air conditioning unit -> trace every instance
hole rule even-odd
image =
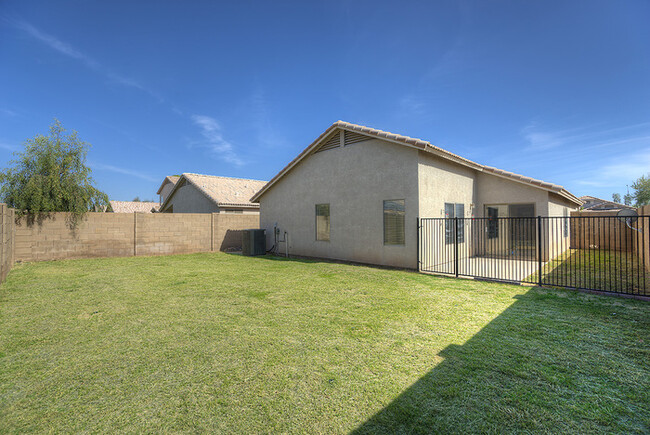
[[[242,255],[247,256],[266,255],[266,238],[264,229],[247,229],[242,231]]]

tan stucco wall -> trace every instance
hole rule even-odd
[[[267,241],[269,248],[273,243],[273,227],[276,222],[282,232],[287,231],[289,235],[289,254],[328,258],[399,267],[417,268],[417,254],[416,219],[418,215],[418,150],[373,139],[366,141],[313,154],[295,167],[260,198],[261,227],[267,230]],[[405,199],[405,246],[385,246],[383,242],[383,200]],[[315,241],[315,204],[330,203],[330,241]],[[281,244],[278,249],[283,253],[285,246]]]
[[[476,180],[477,184],[477,200],[478,206],[475,211],[475,217],[484,217],[484,206],[492,204],[512,204],[535,203],[535,216],[546,216],[548,212],[548,192],[544,190],[506,179],[493,175],[481,172],[477,176]]]
[[[164,210],[169,210],[169,207],[173,206],[173,213],[207,213],[218,212],[219,210],[216,204],[208,199],[204,194],[199,191],[193,186],[188,183],[178,188],[171,197]]]
[[[174,187],[174,184],[170,182],[167,182],[163,187],[161,190],[160,195],[160,203],[162,204],[166,199],[169,194],[170,194]]]
[[[418,173],[419,205],[421,217],[444,217],[444,203],[462,203],[465,207],[465,217],[471,217],[471,205],[476,203],[476,192],[475,187],[476,171],[472,169],[447,161],[427,153],[419,151]]]
[[[219,213],[234,214],[259,215],[259,209],[251,209],[240,207],[231,207],[222,209],[192,185],[188,183],[178,188],[165,207],[164,213],[168,213],[171,206],[173,206],[172,213]]]
[[[568,228],[567,238],[564,235],[564,227],[565,221],[564,216],[570,216],[572,211],[578,211],[578,206],[558,195],[550,191],[548,205],[548,215],[552,219],[548,219],[545,223],[548,227],[548,240],[544,248],[549,254],[544,256],[544,260],[555,258],[565,252],[570,246],[571,228],[570,221],[566,221]]]
[[[472,207],[476,202],[476,179],[477,171],[467,167],[449,161],[425,152],[419,151],[418,172],[418,180],[420,217],[445,218],[444,203],[464,204],[464,218],[472,218]],[[430,265],[436,264],[438,269],[453,268],[452,256],[455,252],[450,245],[445,245],[445,230],[443,221],[428,221],[427,232],[442,246],[427,251],[426,262]],[[459,257],[466,257],[470,254],[471,238],[470,221],[461,221],[465,231],[464,243],[459,244]]]
[[[306,158],[282,178],[260,198],[261,210],[261,227],[266,229],[268,246],[274,245],[273,228],[276,223],[281,230],[280,239],[286,230],[289,234],[289,254],[348,260],[376,264],[416,268],[417,262],[416,217],[444,217],[444,203],[465,204],[465,217],[483,217],[485,204],[535,204],[535,216],[562,215],[564,207],[571,204],[563,198],[542,189],[469,168],[424,152],[376,139],[367,141],[314,154]],[[383,246],[383,223],[382,200],[406,198],[406,247]],[[330,203],[331,234],[329,242],[315,240],[315,204]],[[458,252],[463,256],[472,255],[471,239],[478,237],[473,231],[483,231],[483,224],[478,227],[467,220],[465,242]],[[445,262],[445,250],[431,258],[435,262]],[[444,229],[441,225],[436,234],[444,241]],[[545,241],[545,252],[549,252],[550,240]],[[286,244],[280,243],[279,251],[284,252]],[[558,247],[553,247],[555,255]]]

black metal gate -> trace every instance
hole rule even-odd
[[[622,218],[613,216],[521,217],[499,217],[493,216],[482,218],[418,218],[418,262],[420,271],[517,283],[525,283],[638,295],[650,296],[650,255],[649,248],[650,216],[643,216]]]

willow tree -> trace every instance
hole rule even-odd
[[[104,209],[108,204],[108,198],[106,194],[97,189],[91,176],[91,170],[85,162],[90,145],[80,140],[75,131],[67,133],[60,122],[55,119],[48,136],[38,135],[24,143],[24,150],[14,153],[16,158],[10,162],[10,167],[0,171],[0,196],[7,205],[16,209],[19,215],[28,215],[39,218],[51,212],[70,212],[74,224],[85,212]]]

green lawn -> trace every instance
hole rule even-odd
[[[614,251],[578,249],[570,249],[559,256],[546,263],[542,269],[544,284],[573,287],[646,296],[650,296],[650,272],[646,271],[635,253]],[[526,279],[529,282],[537,282],[537,272]]]
[[[650,429],[650,302],[562,291],[444,278],[408,272],[329,263],[245,257],[218,253],[174,256],[62,261],[17,265],[0,289],[0,432],[268,432],[313,433],[458,432],[595,432],[648,433]]]

